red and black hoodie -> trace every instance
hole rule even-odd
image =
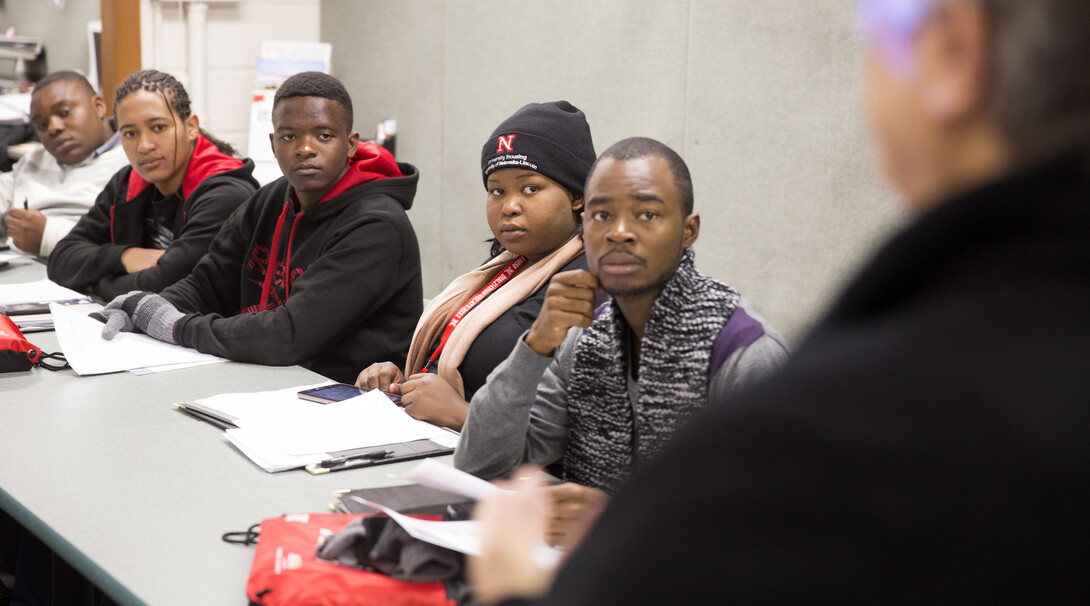
[[[148,219],[154,211],[152,199],[157,195],[156,188],[127,166],[117,172],[99,195],[94,205],[65,238],[58,243],[48,262],[48,275],[51,280],[67,287],[82,291],[90,288],[106,301],[132,290],[159,291],[186,276],[206,252],[215,235],[231,213],[256,190],[258,183],[252,178],[253,162],[239,160],[223,153],[204,137],[199,135],[187,166],[173,223],[174,239],[155,266],[129,275],[121,262],[121,254],[129,247],[148,247],[152,237]]]
[[[286,179],[282,178],[261,188],[232,215],[192,274],[161,293],[187,315],[175,325],[175,339],[185,346],[235,360],[272,365],[298,364],[338,381],[353,383],[359,371],[374,362],[388,360],[403,365],[415,325],[422,311],[422,287],[418,241],[405,211],[412,207],[419,175],[414,166],[397,162],[383,147],[361,142],[346,174],[315,207],[302,212]]]

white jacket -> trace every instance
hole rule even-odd
[[[28,209],[41,211],[47,219],[39,251],[24,251],[38,254],[43,258],[48,257],[57,243],[69,232],[92,205],[111,177],[129,162],[115,136],[109,143],[82,163],[74,165],[62,165],[41,146],[27,154],[16,163],[11,172],[0,174],[0,216],[13,207],[20,208],[26,200]],[[7,239],[7,225],[0,219],[0,238]]]

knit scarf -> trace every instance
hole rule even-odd
[[[460,397],[465,398],[464,384],[458,369],[470,347],[481,332],[507,311],[544,287],[554,274],[584,252],[582,242],[578,237],[573,237],[549,255],[533,264],[524,267],[501,287],[475,306],[454,329],[438,361],[438,374],[451,384]],[[417,325],[410,348],[405,376],[420,372],[430,357],[433,347],[442,334],[453,314],[494,277],[503,268],[515,258],[514,254],[505,251],[475,270],[457,278],[441,293],[429,303]]]
[[[634,465],[657,455],[684,421],[695,411],[707,404],[712,345],[738,305],[741,296],[732,288],[701,274],[694,266],[694,253],[687,249],[678,268],[655,301],[641,343],[638,367],[638,394],[634,407],[629,398],[627,360],[629,329],[614,299],[607,303],[577,343],[568,391],[569,435],[564,457],[564,479],[612,493],[631,472]]]

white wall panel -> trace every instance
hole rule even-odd
[[[210,3],[207,17],[206,52],[206,115],[200,116],[203,127],[236,146],[243,155],[247,154],[250,99],[256,64],[262,41],[318,42],[320,30],[320,0],[241,0],[236,3]],[[163,26],[161,42],[161,65],[153,67],[172,73],[188,86],[185,4],[165,2],[163,6]]]

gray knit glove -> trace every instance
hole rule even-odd
[[[176,344],[173,333],[174,324],[184,316],[169,301],[157,294],[145,291],[132,291],[114,298],[102,311],[91,314],[90,317],[107,323],[102,332],[102,339],[111,340],[120,332],[140,331],[160,341]]]
[[[102,338],[106,340],[111,340],[120,332],[133,332],[134,326],[128,314],[121,309],[121,305],[132,295],[139,295],[143,291],[133,291],[124,295],[120,295],[109,303],[101,310],[89,314],[90,318],[97,320],[106,324],[101,334]]]

